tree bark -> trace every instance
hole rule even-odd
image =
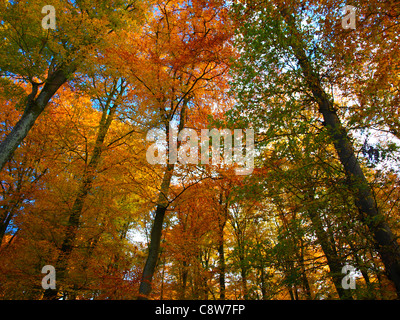
[[[262,300],[267,300],[267,293],[266,282],[266,278],[264,268],[263,262],[260,267],[260,280],[261,284]]]
[[[220,242],[218,249],[219,259],[219,276],[220,294],[219,299],[224,301],[225,297],[225,290],[226,292],[225,283],[225,268],[226,270],[225,263],[224,246],[224,242],[223,235],[221,235]]]
[[[340,299],[347,300],[353,300],[350,291],[343,288],[341,282],[344,276],[341,271],[343,266],[337,253],[334,243],[331,243],[329,236],[323,229],[322,222],[319,216],[318,212],[311,207],[307,212],[310,218],[317,237],[317,240],[321,247],[327,260],[327,263],[329,267],[332,280]]]
[[[245,257],[244,252],[241,252],[239,257],[240,265],[241,282],[242,286],[243,298],[244,300],[248,300],[249,299],[247,285],[247,267],[245,263]]]
[[[163,222],[166,211],[168,204],[167,198],[168,194],[168,191],[174,169],[174,164],[168,164],[164,175],[163,180],[161,187],[158,204],[156,208],[155,216],[152,227],[150,237],[150,242],[149,246],[147,259],[143,270],[142,277],[139,289],[139,293],[138,300],[147,300],[150,293],[152,289],[152,281],[158,258],[161,239]]]
[[[59,69],[50,75],[36,99],[36,96],[39,84],[32,82],[32,92],[28,97],[27,104],[22,116],[12,130],[3,141],[0,145],[0,170],[2,170],[6,163],[12,156],[14,152],[26,136],[34,124],[36,120],[46,107],[49,101],[61,86],[66,83],[69,75],[75,71],[66,72],[64,69]]]
[[[225,275],[226,267],[224,249],[224,230],[228,213],[228,200],[226,196],[225,203],[223,207],[223,192],[221,191],[220,195],[219,204],[219,208],[222,212],[218,211],[219,238],[218,248],[219,264],[219,276],[220,294],[219,299],[224,301],[225,297],[226,288],[225,283]]]
[[[304,259],[304,242],[302,238],[300,238],[300,243],[299,262],[300,266],[302,275],[302,280],[303,288],[305,292],[306,298],[308,300],[312,300],[311,288],[310,287],[308,279],[306,273]]]
[[[152,289],[152,281],[158,258],[162,232],[162,227],[166,211],[169,203],[168,198],[170,185],[174,170],[175,164],[170,162],[166,167],[158,198],[155,216],[150,235],[150,240],[147,259],[143,271],[139,291],[138,300],[147,300]],[[185,100],[180,113],[179,132],[183,129],[185,121],[185,111],[188,100]],[[166,126],[167,140],[172,139],[169,135],[169,121]],[[180,145],[179,140],[177,146],[178,152]]]
[[[0,248],[3,241],[7,228],[9,225],[11,220],[20,204],[20,200],[19,199],[10,203],[12,204],[3,206],[2,210],[3,212],[0,217]]]
[[[182,300],[186,299],[186,291],[188,275],[188,264],[186,260],[183,260],[182,264],[181,281],[181,286],[180,291],[181,289],[180,295],[180,299]]]

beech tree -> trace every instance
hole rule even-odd
[[[196,109],[210,108],[203,102],[208,101],[216,101],[215,98],[224,94],[225,86],[224,74],[227,70],[230,48],[223,45],[229,40],[231,32],[229,23],[226,19],[226,10],[217,2],[192,2],[179,1],[166,3],[160,2],[155,3],[153,16],[140,33],[128,35],[129,42],[136,50],[132,52],[126,48],[117,49],[116,53],[131,63],[126,66],[126,71],[132,80],[140,83],[145,103],[144,112],[153,114],[149,125],[161,129],[165,134],[167,142],[172,141],[170,134],[170,126],[176,126],[179,132],[190,123],[196,125],[191,118]],[[177,141],[177,150],[167,149],[168,162],[165,166],[157,198],[154,219],[150,239],[148,257],[143,270],[143,275],[139,293],[141,298],[146,299],[151,291],[151,284],[158,257],[164,217],[169,204],[169,191],[181,142]],[[221,90],[222,94],[217,91]]]
[[[249,0],[230,2],[216,0],[130,1],[16,1],[0,0],[0,204],[0,299],[60,299],[64,300],[157,299],[248,300],[395,299],[400,293],[400,252],[399,123],[398,119],[400,6],[394,1],[353,0],[354,16],[343,11],[344,2],[335,0]],[[255,130],[252,172],[247,175],[237,175],[238,164],[226,154],[235,128]],[[42,267],[51,266],[56,272],[56,288],[45,288]],[[211,132],[207,140],[202,129],[221,133],[217,140]],[[41,13],[45,4],[51,15]],[[51,19],[53,6],[56,20]],[[217,154],[222,161],[213,161]]]
[[[15,91],[16,82],[22,82],[31,87],[30,94],[12,97],[19,100],[18,107],[24,110],[20,119],[0,144],[0,168],[1,170],[30,130],[51,99],[63,84],[72,79],[76,72],[83,73],[90,68],[91,58],[96,52],[103,51],[111,44],[116,31],[125,25],[131,24],[142,15],[144,5],[140,2],[113,0],[101,5],[94,6],[88,1],[78,1],[74,2],[54,1],[52,5],[56,14],[56,29],[43,29],[41,21],[45,16],[41,13],[44,6],[49,4],[45,1],[9,1],[3,0],[0,5],[0,35],[3,40],[3,44],[0,50],[0,74],[2,83],[8,91]]]
[[[326,10],[332,8],[323,3],[319,4],[306,1],[300,4],[295,4],[289,1],[271,1],[263,3],[249,1],[245,6],[240,4],[236,5],[236,13],[238,18],[245,15],[247,20],[253,23],[242,24],[238,38],[238,44],[245,52],[239,65],[240,82],[238,81],[239,96],[242,100],[242,104],[246,104],[257,110],[260,106],[265,107],[284,105],[288,106],[294,99],[301,99],[317,109],[322,119],[320,120],[329,137],[345,173],[347,184],[353,195],[355,205],[359,211],[359,219],[367,225],[375,240],[377,248],[387,272],[399,292],[400,248],[393,232],[384,215],[378,207],[371,187],[356,155],[356,151],[333,98],[329,81],[323,77],[327,74],[334,73],[339,66],[334,67],[330,54],[339,48],[329,48],[330,38],[322,36],[314,21],[308,25],[303,22],[311,21],[318,14],[326,14]],[[342,80],[353,76],[339,71]],[[250,81],[255,81],[255,86],[250,85]],[[348,71],[346,65],[343,70]],[[310,6],[315,4],[315,9]]]

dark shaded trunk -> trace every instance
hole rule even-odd
[[[290,297],[292,301],[295,300],[294,293],[293,295],[292,287],[288,285],[287,287]]]
[[[286,9],[282,9],[281,12],[291,32],[289,41],[295,55],[299,63],[308,86],[314,98],[317,103],[324,120],[324,125],[333,141],[334,146],[340,161],[344,168],[348,186],[353,193],[355,204],[360,213],[362,222],[367,225],[375,240],[377,250],[385,267],[388,277],[395,284],[397,295],[400,296],[400,247],[386,220],[379,210],[371,188],[362,170],[353,148],[352,144],[345,129],[342,125],[332,101],[325,92],[323,88],[318,75],[313,68],[305,52],[305,47],[296,28],[293,16],[288,13]]]
[[[317,237],[318,242],[322,249],[327,260],[328,265],[330,270],[330,276],[332,280],[340,299],[344,299],[351,300],[353,299],[351,295],[350,290],[343,289],[341,282],[344,276],[342,273],[342,268],[343,266],[337,253],[334,243],[331,243],[330,238],[323,228],[322,222],[320,217],[317,211],[311,208],[307,211],[310,218]]]
[[[74,202],[68,222],[67,228],[62,245],[60,254],[58,258],[55,266],[57,277],[57,282],[59,282],[66,278],[66,274],[67,270],[68,260],[74,246],[76,236],[79,226],[81,214],[83,208],[84,202],[91,187],[91,182],[88,178],[84,183],[80,189],[77,197]],[[58,298],[59,286],[55,289],[46,289],[43,298],[47,300],[52,300]]]
[[[168,201],[169,189],[174,170],[174,163],[167,165],[161,185],[154,219],[150,235],[150,240],[146,262],[143,271],[139,291],[138,300],[148,300],[148,297],[152,289],[152,281],[158,259],[164,218],[169,203]],[[180,114],[179,132],[183,129],[185,121],[185,110],[188,100],[185,100],[182,107]],[[169,132],[169,122],[166,127],[166,133],[167,141],[170,141]],[[178,152],[180,145],[179,140],[177,146]],[[172,153],[172,150],[168,151]]]
[[[267,296],[266,279],[266,277],[264,269],[264,265],[262,264],[260,267],[260,276],[261,286],[262,300],[267,300],[268,297]]]
[[[200,272],[199,277],[200,275],[201,283],[201,287],[203,292],[203,296],[202,299],[207,300],[209,300],[209,291],[212,295],[214,300],[216,298],[215,297],[212,290],[210,290],[208,282],[209,282],[208,278],[204,271],[207,273],[209,271],[210,265],[211,252],[211,248],[204,248],[204,250],[201,250],[199,254],[199,259],[201,263],[203,270],[199,270]]]
[[[181,275],[181,286],[180,299],[183,300],[186,298],[186,292],[188,273],[188,264],[185,259],[182,264],[183,266],[182,272]]]
[[[24,182],[25,184],[24,177],[29,179],[32,177],[31,173],[34,169],[28,169],[27,171],[23,168],[17,175],[16,188],[11,185],[7,192],[2,194],[3,198],[8,204],[3,206],[0,210],[0,248],[6,233],[7,229],[15,215],[21,207],[24,199],[24,192],[21,193]],[[33,181],[31,179],[29,182],[31,186],[35,184],[47,171],[49,169],[45,169],[42,173],[35,177]],[[15,232],[7,242],[9,244],[10,244],[15,235]],[[23,161],[24,165],[27,162]],[[30,155],[26,155],[26,159],[27,157]],[[12,165],[10,171],[10,173],[12,169]],[[4,249],[4,247],[1,248]]]
[[[74,72],[74,70],[67,72],[63,69],[59,69],[50,75],[43,87],[38,96],[36,97],[39,85],[36,83],[32,83],[32,91],[27,100],[26,107],[20,119],[9,134],[7,136],[0,145],[0,171],[6,163],[12,156],[14,152],[26,136],[33,126],[36,120],[43,111],[52,97],[63,84],[67,82],[68,76]]]
[[[228,199],[225,199],[225,204],[223,207],[223,194],[221,191],[219,202],[220,207],[222,210],[221,214],[218,215],[219,233],[218,253],[219,259],[219,284],[220,288],[219,297],[220,301],[225,299],[226,286],[225,285],[225,269],[226,269],[224,249],[224,230],[228,213]]]
[[[346,132],[336,114],[336,111],[331,109],[326,100],[323,100],[320,110],[324,117],[326,127],[329,131],[334,140],[335,149],[338,152],[340,161],[345,169],[347,179],[347,183],[354,193],[355,204],[360,213],[362,222],[367,225],[373,236],[376,243],[376,248],[385,266],[388,277],[392,280],[395,285],[398,296],[400,296],[400,248],[396,239],[384,217],[380,212],[378,208],[371,188],[363,173]]]
[[[57,274],[57,281],[59,282],[66,278],[69,257],[73,249],[76,237],[79,227],[84,204],[88,194],[92,187],[92,184],[96,176],[96,171],[100,161],[106,135],[114,117],[117,107],[115,104],[110,108],[111,99],[109,99],[107,109],[103,111],[102,117],[100,121],[99,129],[96,140],[92,156],[85,170],[83,181],[79,189],[71,210],[59,257],[58,258],[55,267]],[[57,299],[59,290],[59,286],[55,289],[47,289],[44,294],[43,299],[50,300]],[[113,90],[112,96],[115,92]]]
[[[311,290],[308,279],[307,278],[305,267],[304,258],[304,242],[302,238],[300,238],[300,243],[299,262],[300,266],[302,275],[302,285],[305,292],[306,298],[307,300],[311,300],[312,299]]]
[[[1,209],[3,212],[0,217],[0,248],[3,241],[4,236],[12,218],[14,215],[17,208],[17,205],[19,205],[19,203],[15,203],[17,204],[13,204],[11,207],[6,205]]]
[[[239,257],[240,265],[241,282],[242,286],[243,298],[244,300],[248,300],[249,296],[248,297],[247,280],[247,268],[245,264],[245,260],[244,253],[242,255],[241,253]]]
[[[353,252],[353,255],[355,259],[356,264],[356,268],[360,271],[365,281],[367,288],[365,295],[366,298],[371,300],[376,298],[374,290],[372,290],[370,278],[368,274],[368,269],[363,261],[360,254],[359,254],[354,246],[350,241],[349,245]]]
[[[145,266],[143,270],[142,277],[139,290],[139,295],[138,300],[147,300],[152,288],[151,286],[154,273],[158,258],[161,239],[162,231],[162,227],[165,214],[167,207],[162,205],[157,205],[156,211],[150,237],[150,241],[147,258]]]
[[[173,174],[174,168],[174,164],[168,164],[164,175],[163,180],[160,191],[158,204],[156,208],[155,215],[152,227],[150,236],[150,240],[147,259],[143,270],[142,277],[139,289],[139,293],[138,300],[147,300],[152,288],[151,289],[151,285],[159,254],[160,245],[162,233],[163,225],[164,218],[168,204],[167,198],[171,180]]]
[[[219,278],[220,292],[219,299],[224,301],[225,297],[226,288],[225,285],[225,270],[226,268],[225,263],[224,246],[224,242],[223,235],[221,235],[220,244],[218,248],[219,260]]]

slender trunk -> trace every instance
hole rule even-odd
[[[312,298],[310,286],[308,281],[305,268],[304,257],[304,242],[302,238],[300,238],[300,245],[299,262],[301,270],[302,276],[302,280],[303,288],[305,292],[306,298],[307,300],[311,300]]]
[[[247,269],[245,265],[244,256],[245,255],[242,255],[238,258],[240,259],[241,277],[242,288],[243,294],[243,298],[244,300],[248,300],[247,280]]]
[[[147,300],[152,288],[151,287],[153,277],[159,254],[160,243],[161,241],[162,229],[164,218],[168,204],[166,197],[167,197],[170,184],[174,168],[174,164],[168,164],[163,180],[159,197],[159,203],[157,206],[153,223],[150,236],[150,242],[149,246],[147,259],[143,270],[142,277],[139,289],[139,293],[138,300]]]
[[[148,300],[148,297],[152,289],[152,281],[158,258],[162,232],[162,228],[165,214],[168,206],[168,198],[170,185],[174,170],[174,163],[167,165],[161,185],[153,223],[150,236],[150,240],[147,259],[143,271],[139,291],[138,300]],[[179,132],[183,129],[185,121],[185,109],[188,101],[185,101],[182,107],[180,115]],[[166,129],[167,133],[167,139],[168,141],[173,138],[169,136],[168,132],[169,132],[168,124]],[[178,142],[177,148],[179,149],[180,143]]]
[[[1,211],[0,218],[0,249],[2,243],[8,227],[12,219],[17,212],[20,207],[21,207],[23,199],[23,195],[21,193],[23,182],[25,172],[24,174],[18,174],[18,179],[16,182],[16,189],[14,190],[11,186],[6,195],[3,194],[3,201],[8,197],[12,198],[6,202],[9,204],[3,206]],[[39,179],[47,170],[45,169],[42,174],[35,178],[35,182],[31,182],[31,184],[36,183]],[[19,194],[16,199],[12,199],[13,195],[16,195]],[[14,233],[10,240],[16,235]],[[26,176],[30,177],[30,173]],[[9,240],[8,243],[12,243]]]
[[[165,255],[163,261],[162,265],[161,280],[160,298],[160,300],[163,300],[164,298],[164,286],[165,270],[166,258]],[[161,253],[160,254],[161,256]]]
[[[208,294],[209,288],[208,290],[207,278],[203,276],[202,275],[202,279],[203,287],[202,285],[203,291],[203,299],[205,300],[209,300]]]
[[[90,188],[90,182],[86,180],[80,189],[77,197],[73,205],[69,219],[67,228],[62,245],[60,254],[57,260],[55,267],[57,274],[57,282],[59,283],[66,278],[67,267],[68,263],[68,259],[72,251],[74,244],[79,225],[80,218],[83,207],[84,202]],[[55,289],[46,289],[44,295],[44,299],[49,300],[57,299],[58,294],[59,290],[59,286]]]
[[[279,215],[285,229],[285,232],[288,232],[288,239],[294,244],[300,242],[299,249],[295,244],[293,248],[297,263],[300,267],[301,273],[300,278],[302,282],[303,289],[304,289],[307,300],[311,300],[311,291],[308,280],[306,274],[304,260],[304,242],[301,236],[297,236],[290,231],[289,222],[286,216],[280,211]],[[291,278],[291,273],[295,272],[295,262],[290,260],[293,259],[288,256],[289,260],[287,262],[287,267],[285,271],[287,278]],[[296,285],[294,285],[294,289],[296,300],[298,300],[298,291]],[[291,289],[293,287],[289,285]]]
[[[8,202],[10,203],[8,204],[3,206],[1,211],[3,211],[4,212],[0,214],[0,249],[7,229],[10,223],[12,218],[20,205],[22,198],[21,200],[21,195],[16,198],[18,199],[12,199],[14,193],[15,194],[19,194],[21,191],[23,180],[22,182],[23,178],[22,176],[18,175],[17,187],[16,187],[15,191],[12,185],[5,196],[10,196],[11,198]],[[3,201],[5,198],[3,194],[3,196]]]
[[[296,285],[292,286],[294,287],[295,300],[299,300],[298,291],[297,286]]]
[[[236,237],[237,257],[239,264],[241,279],[242,293],[243,299],[248,300],[247,283],[247,268],[245,258],[246,260],[245,236],[246,238],[246,219],[243,219],[243,225],[241,222],[239,217],[236,217],[232,223]]]
[[[6,163],[12,156],[14,152],[26,136],[34,124],[36,120],[43,111],[52,97],[63,84],[67,82],[68,77],[74,70],[70,72],[65,72],[64,70],[60,69],[51,74],[44,85],[36,99],[39,84],[35,83],[32,83],[32,92],[28,97],[27,104],[22,116],[12,130],[3,141],[0,145],[0,170],[2,170]]]
[[[1,209],[4,211],[1,217],[0,218],[0,248],[7,229],[13,216],[14,216],[16,208],[17,208],[17,204],[15,204],[11,207],[6,205]]]
[[[186,298],[187,276],[188,278],[188,264],[186,260],[184,260],[182,264],[183,266],[182,271],[181,282],[181,286],[180,299],[183,300]]]
[[[226,299],[225,298],[225,293],[226,289],[225,284],[225,265],[224,246],[224,242],[223,236],[221,236],[220,243],[219,248],[218,246],[219,262],[219,276],[220,294],[219,299],[222,300]]]
[[[201,270],[200,275],[200,276],[202,280],[201,282],[203,291],[203,297],[204,301],[209,299],[208,294],[209,290],[213,296],[213,292],[209,289],[207,276],[204,272],[204,271],[208,272],[209,268],[210,256],[210,249],[206,248],[205,247],[204,252],[204,260],[202,259],[203,255],[202,253],[200,253],[200,257],[201,265],[203,266],[203,270]]]
[[[69,257],[73,249],[80,222],[81,217],[85,201],[90,190],[93,182],[96,176],[96,170],[100,161],[106,135],[114,117],[117,106],[113,105],[113,106],[103,111],[102,117],[100,123],[93,154],[87,167],[85,170],[83,182],[80,186],[71,210],[66,230],[61,248],[61,252],[58,258],[55,266],[57,274],[57,281],[59,282],[66,277],[68,263]],[[49,300],[57,299],[59,287],[55,289],[46,289],[44,295],[44,299]],[[108,103],[112,103],[110,99]]]
[[[337,253],[335,246],[335,244],[330,242],[329,237],[327,233],[323,228],[322,222],[319,215],[317,211],[311,207],[307,212],[310,218],[317,237],[318,243],[319,243],[326,258],[330,271],[330,275],[336,290],[341,300],[342,299],[347,299],[351,300],[352,297],[349,290],[345,290],[342,286],[341,282],[344,276],[341,272],[343,266]]]
[[[294,295],[292,289],[293,288],[289,285],[287,285],[287,287],[290,297],[292,301],[295,300]]]
[[[266,283],[264,267],[263,263],[260,268],[260,276],[261,284],[262,300],[267,300]]]
[[[352,251],[353,251],[353,255],[355,259],[357,269],[360,270],[361,273],[365,281],[367,289],[366,296],[369,299],[374,299],[376,298],[374,290],[371,290],[371,283],[367,268],[365,264],[354,246],[350,241],[349,245]]]
[[[219,299],[224,301],[225,297],[226,288],[225,283],[225,271],[226,267],[225,263],[224,244],[224,229],[226,222],[226,218],[228,214],[228,202],[226,198],[225,206],[222,207],[223,201],[223,195],[224,194],[220,193],[220,197],[219,204],[223,211],[222,214],[218,214],[219,232],[219,242],[218,246],[219,264],[219,278],[220,292]]]
[[[371,188],[362,170],[353,148],[352,144],[345,129],[342,125],[332,101],[325,92],[318,76],[305,53],[305,47],[301,40],[302,39],[296,28],[293,17],[284,8],[281,12],[288,25],[291,32],[290,38],[291,46],[300,65],[304,76],[322,115],[324,119],[324,125],[326,129],[331,137],[340,161],[345,171],[348,185],[353,192],[355,204],[361,215],[362,222],[367,225],[374,238],[378,252],[385,267],[388,277],[394,283],[398,297],[400,297],[400,247],[386,220],[379,210]]]

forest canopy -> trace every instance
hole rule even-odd
[[[0,300],[57,300],[148,300],[245,300],[400,299],[400,107],[400,3],[389,0],[357,0],[349,2],[334,0],[189,0],[125,0],[81,1],[0,0]]]

